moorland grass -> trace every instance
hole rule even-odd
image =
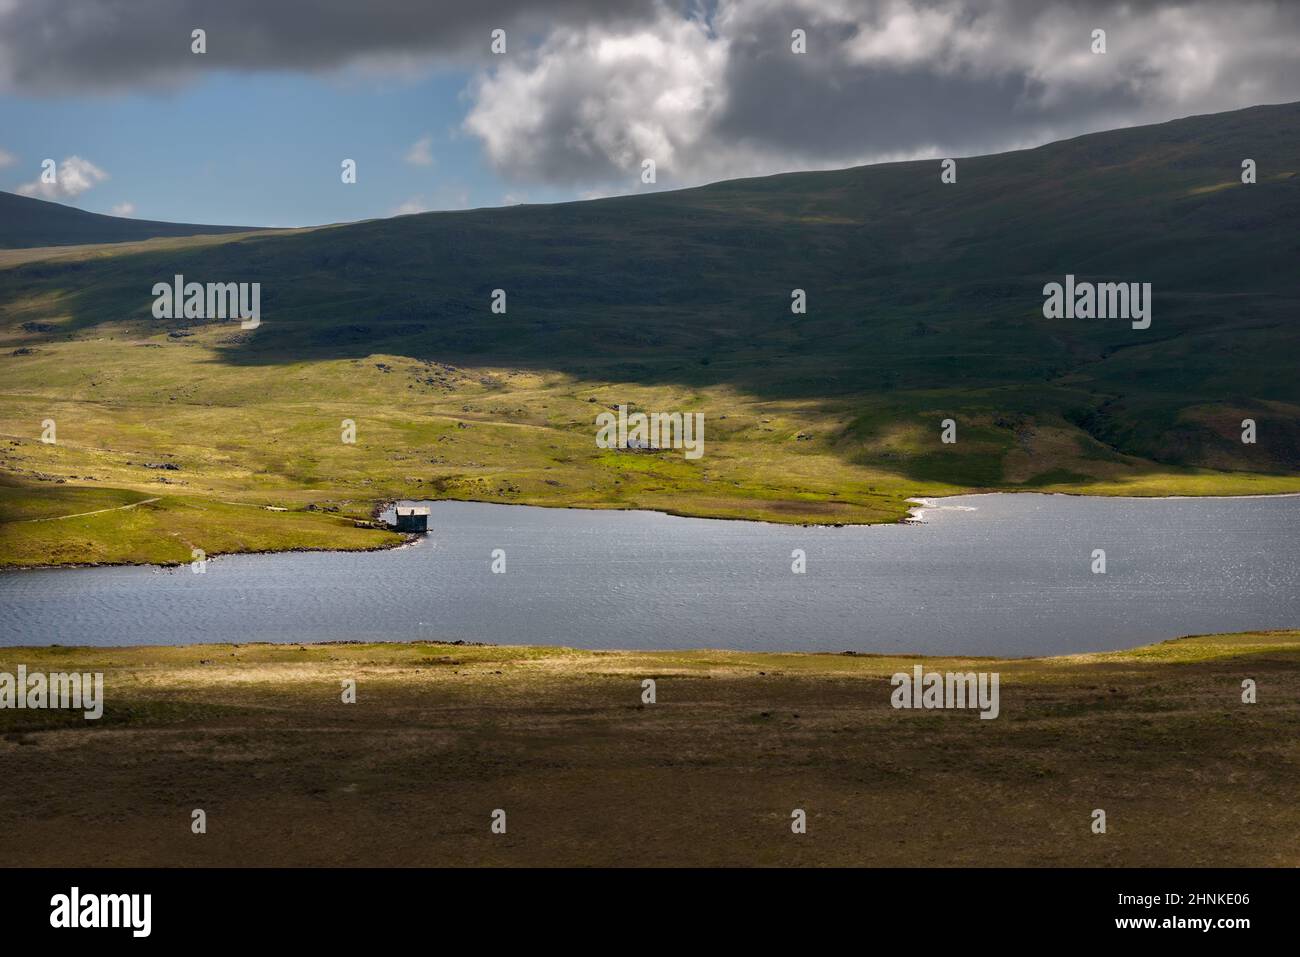
[[[0,776],[24,785],[0,797],[0,833],[8,865],[598,865],[1297,866],[1300,856],[1300,631],[1190,637],[1126,651],[1039,659],[1010,659],[697,651],[637,652],[437,644],[251,644],[118,648],[0,648],[0,670],[97,671],[105,675],[105,712],[97,723],[66,712],[0,710]],[[890,708],[890,676],[920,663],[928,670],[999,672],[1002,713],[989,722],[973,711],[907,711]],[[500,807],[508,812],[508,834],[490,834],[490,813]],[[208,812],[208,834],[189,832],[193,808]],[[792,809],[807,811],[808,834],[790,833]],[[1242,681],[1256,681],[1258,704],[1242,703]],[[343,680],[357,681],[356,704],[341,703]],[[656,703],[642,703],[643,679],[656,679]],[[1096,808],[1107,811],[1107,833],[1090,830]]]

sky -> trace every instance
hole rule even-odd
[[[1125,2],[1090,0],[473,0],[0,0],[0,188],[104,213],[183,222],[278,226],[310,225],[426,211],[582,199],[787,171],[1004,151],[1089,132],[1300,98],[1300,2]],[[54,159],[59,181],[41,182],[41,162]],[[343,183],[341,163],[356,161],[356,183]],[[193,52],[195,29],[204,30],[206,52]],[[655,182],[642,181],[647,158],[655,162]],[[1105,31],[1105,53],[1097,52],[1096,30]]]

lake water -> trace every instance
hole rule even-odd
[[[232,556],[210,560],[203,575],[183,568],[125,567],[0,573],[0,644],[139,644],[225,641],[440,640],[557,644],[588,648],[690,648],[1035,655],[1117,649],[1186,634],[1300,626],[1300,496],[1203,499],[1118,499],[1019,494],[949,497],[920,512],[921,524],[823,529],[683,518],[642,511],[597,511],[447,502],[430,503],[430,534],[415,545],[389,551]],[[1092,550],[1106,550],[1107,573],[1092,574]],[[791,573],[793,549],[806,551],[806,574]],[[492,550],[505,550],[506,573],[491,572]]]

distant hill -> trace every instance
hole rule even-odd
[[[131,219],[87,212],[73,207],[0,191],[0,248],[17,248],[125,242],[160,237],[171,237],[253,231],[256,227],[187,224]]]
[[[0,268],[0,328],[14,349],[104,337],[192,335],[196,325],[151,317],[151,286],[182,272],[190,281],[261,282],[262,325],[254,334],[211,340],[203,388],[217,394],[230,374],[243,384],[232,404],[261,401],[294,369],[377,356],[561,374],[569,401],[585,403],[562,427],[590,444],[586,402],[616,400],[620,388],[672,390],[712,416],[730,396],[751,404],[752,420],[733,410],[710,419],[711,435],[733,434],[737,446],[805,457],[814,453],[906,480],[911,486],[1083,488],[1092,482],[1127,480],[1152,465],[1294,476],[1300,464],[1300,105],[1287,103],[1105,132],[1011,153],[957,159],[957,183],[942,183],[938,159],[731,181],[694,189],[570,203],[422,214],[279,235],[253,233],[227,241]],[[1127,320],[1044,318],[1043,287],[1071,273],[1081,280],[1152,284],[1151,328],[1135,331]],[[434,381],[381,374],[380,381],[316,375],[295,378],[294,402],[390,402],[395,418]],[[152,226],[5,196],[30,216],[68,216],[69,228],[3,225],[26,242],[74,241],[73,221],[147,230]],[[121,398],[150,350],[117,350],[104,373],[115,391],[84,387],[84,396]],[[766,423],[774,408],[812,423],[779,433]],[[957,445],[938,444],[939,422],[950,416],[962,425]],[[277,475],[312,474],[287,458],[272,463]],[[5,366],[10,377],[41,362],[39,352]],[[1260,422],[1260,442],[1242,443],[1241,421]],[[533,411],[558,423],[559,394]],[[806,290],[807,314],[791,314],[793,289]],[[495,288],[509,295],[504,315],[489,309]],[[1240,182],[1244,159],[1257,163],[1257,183]],[[772,458],[763,477],[778,482],[785,460]]]

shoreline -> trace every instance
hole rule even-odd
[[[369,553],[401,549],[418,544],[419,534],[401,533],[391,530],[396,534],[406,534],[406,541],[355,548],[324,547],[320,548],[254,549],[205,554],[206,561],[238,556],[250,556],[325,553],[347,554],[352,553]],[[0,568],[0,577],[6,574],[39,571],[77,570],[100,568],[152,568],[162,571],[173,571],[188,567],[191,562],[161,562],[103,561],[97,562],[21,565]]]
[[[1228,632],[1195,632],[1121,648],[1098,651],[1026,656],[916,653],[907,651],[867,652],[849,650],[833,651],[815,651],[795,649],[740,649],[703,646],[688,648],[583,648],[575,646],[482,641],[418,639],[407,641],[390,640],[336,639],[317,641],[233,641],[184,644],[145,644],[99,645],[54,643],[43,645],[0,645],[0,659],[12,652],[48,652],[58,648],[59,653],[176,652],[200,649],[230,650],[234,649],[295,650],[342,648],[405,651],[424,646],[443,648],[485,648],[510,653],[604,657],[671,656],[707,655],[720,658],[737,657],[766,659],[783,658],[811,658],[886,659],[1031,663],[1068,663],[1073,659],[1079,660],[1146,652],[1183,642],[1244,635],[1285,636],[1300,630],[1298,624],[1294,627]]]
[[[1117,495],[1018,489],[972,491],[940,496],[913,496],[904,500],[908,507],[904,516],[889,522],[813,522],[791,523],[723,516],[699,516],[669,509],[607,505],[551,505],[472,499],[389,498],[376,502],[370,512],[376,522],[381,513],[399,502],[458,503],[498,506],[506,508],[528,508],[593,511],[641,512],[701,521],[746,522],[757,525],[792,526],[807,528],[867,528],[891,525],[925,524],[925,511],[944,510],[943,501],[956,498],[1007,495],[1035,495],[1136,501],[1267,499],[1300,497],[1300,492],[1252,493],[1237,495],[1210,494],[1202,495]],[[209,553],[206,560],[243,555],[261,555],[327,553],[363,553],[395,550],[416,545],[423,536],[419,533],[398,533],[395,528],[377,529],[405,535],[404,541],[356,548],[315,548],[255,549]],[[184,568],[188,562],[162,563],[155,562],[108,561],[100,562],[17,565],[0,568],[0,576],[14,572],[126,567],[149,567],[161,569]],[[957,506],[949,510],[976,511],[974,507]]]

